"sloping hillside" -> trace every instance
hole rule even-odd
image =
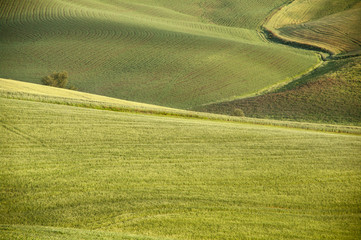
[[[286,1],[239,1],[235,0],[191,1],[141,1],[51,0],[47,1],[31,0],[25,1],[17,0],[11,1],[1,0],[0,20],[2,24],[0,31],[0,77],[40,83],[40,78],[52,72],[65,70],[69,72],[70,80],[79,90],[124,99],[173,107],[188,108],[203,104],[241,96],[251,93],[306,71],[319,61],[315,54],[262,41],[256,30],[260,22],[276,7]]]
[[[198,240],[255,239],[259,240],[330,239],[358,240],[361,233],[361,125],[361,80],[361,57],[357,57],[357,27],[347,25],[346,14],[354,21],[358,1],[328,0],[304,1],[264,0],[0,0],[0,239],[75,240],[81,239],[136,240]],[[296,31],[307,37],[307,43],[342,55],[322,63],[317,53],[266,41],[260,31],[265,18],[276,8],[295,10],[293,4],[303,4],[296,15],[285,13],[276,30],[280,32],[284,30],[296,41]],[[84,92],[39,85],[41,77],[60,70],[69,71],[71,83]],[[238,99],[264,89],[268,92],[257,97]],[[302,122],[251,118],[247,116],[296,120]],[[329,31],[329,27],[346,28],[341,33]],[[322,41],[318,31],[331,32]],[[321,3],[332,3],[326,12]],[[271,92],[270,86],[280,86],[284,86]],[[189,108],[210,111],[195,112]],[[314,9],[309,7],[310,2],[316,3]],[[210,112],[235,115],[218,115]],[[315,123],[301,121],[323,121]]]
[[[65,89],[47,86],[0,78],[0,98],[11,99],[55,104],[86,108],[105,110],[116,112],[138,113],[150,115],[163,116],[168,116],[195,119],[212,120],[227,122],[244,123],[248,123],[267,126],[277,126],[300,129],[305,129],[319,131],[356,134],[361,134],[361,128],[353,126],[322,124],[318,124],[303,122],[293,122],[241,117],[235,117],[223,115],[170,108],[154,105],[146,104],[107,97]]]
[[[264,26],[278,37],[286,41],[302,43],[303,44],[316,46],[325,50],[333,54],[351,54],[349,55],[361,54],[361,0],[319,0],[315,1],[301,0],[296,0],[285,6],[273,14],[266,22]]]
[[[346,1],[340,0],[335,1],[325,0],[312,1],[296,0],[284,5],[273,12],[266,20],[262,27],[271,40],[295,47],[325,51],[331,54],[318,68],[292,81],[287,81],[254,95],[233,100],[203,105],[194,109],[216,113],[233,115],[240,111],[250,117],[303,121],[322,122],[359,125],[361,121],[361,71],[360,67],[361,58],[357,57],[361,52],[361,4],[359,0]]]
[[[285,86],[277,91],[254,97],[219,103],[203,106],[196,109],[209,112],[234,115],[234,109],[242,109],[246,116],[251,117],[282,119],[302,121],[324,122],[361,125],[361,57],[356,58],[329,62],[315,71]]]
[[[171,239],[175,240],[238,239],[317,239],[321,236],[326,239],[357,239],[360,233],[361,161],[361,135],[328,133],[239,123],[119,112],[93,109],[0,97],[0,152],[0,238],[11,239],[121,239]]]

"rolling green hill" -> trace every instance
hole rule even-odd
[[[129,113],[68,106],[64,95],[69,94],[75,98],[77,94],[63,89],[55,89],[62,98],[58,98],[58,104],[43,102],[49,100],[43,95],[38,98],[23,92],[23,98],[34,97],[27,100],[9,98],[9,92],[0,98],[1,127],[0,132],[0,235],[2,239],[116,239],[319,239],[357,239],[360,234],[361,164],[361,139],[359,135],[329,133],[224,121],[160,116],[156,114]],[[31,87],[25,83],[23,89],[29,88],[32,93],[44,91],[45,86]],[[80,94],[80,98],[96,99],[98,97]]]
[[[235,109],[242,109],[246,116],[264,118],[303,121],[322,122],[359,125],[361,124],[361,57],[334,61],[330,61],[311,73],[302,77],[296,81],[290,83],[275,91],[254,97],[247,98],[231,101],[206,105],[198,108],[198,110],[216,113],[233,115]]]
[[[320,0],[316,1],[300,0],[295,0],[282,8],[269,17],[264,26],[278,37],[286,41],[302,43],[302,44],[319,47],[333,54],[348,54],[350,55],[361,54],[361,32],[360,28],[361,20],[361,0]]]
[[[266,118],[284,120],[307,121],[328,123],[360,125],[361,121],[361,73],[360,64],[361,60],[359,56],[361,52],[361,31],[360,27],[361,19],[361,2],[357,0],[348,1],[340,0],[321,0],[317,1],[295,0],[286,3],[272,12],[265,20],[261,27],[266,35],[274,42],[290,45],[297,48],[315,49],[332,54],[327,57],[323,55],[323,62],[311,71],[298,77],[262,90],[255,94],[227,101],[220,101],[196,107],[192,109],[222,114],[234,115],[241,111],[248,117]]]
[[[129,100],[179,108],[189,108],[203,104],[237,97],[254,92],[304,72],[313,67],[319,60],[314,53],[273,44],[263,41],[256,30],[264,18],[276,7],[281,5],[285,0],[271,1],[262,0],[254,1],[221,1],[217,0],[209,1],[194,0],[182,1],[144,1],[50,0],[46,1],[32,0],[17,0],[11,1],[1,0],[0,27],[0,77],[39,83],[41,78],[52,72],[65,70],[69,72],[71,83],[82,91]]]
[[[162,116],[167,116],[187,118],[211,120],[242,123],[249,123],[267,126],[278,126],[301,129],[305,129],[319,131],[356,134],[361,134],[361,127],[342,125],[318,124],[304,122],[286,121],[280,121],[268,119],[262,119],[242,117],[237,117],[178,109],[162,107],[160,106],[134,102],[81,92],[47,86],[0,78],[0,97],[4,98],[30,101],[56,104],[87,108],[98,109],[119,112],[126,112],[148,114]]]
[[[294,0],[66,0],[0,0],[0,239],[60,239],[195,240],[256,239],[260,240],[307,239],[358,239],[361,234],[361,70],[359,16],[360,0]],[[41,79],[53,71],[69,71],[70,83],[81,91],[76,91],[39,85]],[[334,56],[302,49],[304,47],[323,49]],[[275,36],[279,43],[286,43],[294,47],[269,41],[268,36]]]

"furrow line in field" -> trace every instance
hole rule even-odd
[[[3,120],[0,120],[2,127],[3,127],[7,130],[17,135],[18,135],[27,140],[34,143],[40,144],[44,147],[48,147],[42,140],[29,134],[24,131],[23,131],[17,127],[14,126],[4,122]]]
[[[357,39],[361,40],[360,31],[358,26],[360,22],[361,5],[357,5],[356,1],[352,1],[347,5],[340,1],[323,0],[317,3],[306,1],[296,0],[281,9],[269,19],[263,26],[280,40],[279,42],[304,48],[313,48],[319,51],[323,49],[327,51],[332,55],[350,52],[360,47],[350,39]]]
[[[111,2],[89,1],[70,1],[52,0],[47,5],[35,6],[39,11],[24,16],[28,21],[20,25],[15,18],[13,22],[18,29],[12,32],[15,39],[24,39],[20,42],[11,41],[5,37],[1,40],[7,40],[7,51],[9,55],[17,51],[18,55],[26,56],[21,67],[31,72],[33,79],[46,75],[50,71],[67,70],[75,80],[74,85],[79,84],[79,89],[115,97],[131,97],[136,101],[156,101],[161,105],[166,104],[168,97],[175,100],[174,96],[190,96],[187,92],[194,88],[201,89],[204,102],[216,100],[213,96],[232,95],[237,91],[243,89],[254,91],[258,88],[258,84],[263,87],[284,76],[289,73],[294,74],[296,67],[307,64],[303,58],[300,64],[291,58],[300,56],[281,47],[254,40],[259,37],[255,31],[213,25],[180,18],[168,19],[160,15],[169,13],[165,10],[140,6],[139,13],[135,3],[121,4],[113,8]],[[253,74],[258,71],[255,66],[261,67],[263,73],[274,67],[269,76]],[[236,84],[240,75],[243,79],[250,79],[244,86]],[[221,92],[211,93],[209,89],[217,89]],[[234,83],[240,89],[231,89]],[[11,71],[10,65],[5,69]],[[176,86],[182,87],[175,91]],[[48,59],[53,56],[56,60]],[[237,57],[230,57],[236,53]],[[267,84],[263,78],[268,79]],[[29,70],[30,66],[35,70]],[[212,87],[206,86],[212,83]]]
[[[291,39],[295,39],[302,43],[302,42],[306,44],[308,43],[313,44],[322,48],[327,49],[332,49],[335,53],[340,52],[346,52],[352,49],[352,45],[349,44],[350,41],[345,42],[345,37],[343,36],[330,35],[330,33],[329,29],[325,28],[314,28],[307,30],[301,29],[295,30],[291,32],[287,32],[281,31],[281,32],[284,36],[288,36]],[[323,41],[324,37],[327,36],[327,42]],[[305,39],[305,36],[307,36],[307,39]]]

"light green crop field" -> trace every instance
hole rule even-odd
[[[35,0],[0,0],[1,9],[0,14],[0,77],[40,83],[40,79],[54,71],[69,71],[70,82],[82,91],[140,102],[180,108],[190,108],[203,104],[234,98],[254,92],[303,73],[317,64],[319,60],[315,53],[274,44],[263,41],[257,30],[261,22],[274,8],[283,4],[285,0],[270,1],[266,0],[248,1],[232,0],[228,1],[208,0],[167,1],[163,0],[142,1],[116,0],[101,1],[93,0],[49,0],[45,1]]]
[[[359,135],[329,133],[238,123],[116,112],[5,98],[0,98],[1,127],[0,182],[0,239],[119,239],[356,239],[360,236],[361,200],[361,139]]]
[[[261,0],[0,0],[0,239],[55,239],[74,240],[82,239],[173,240],[216,240],[255,239],[259,240],[332,239],[357,240],[361,235],[361,130],[358,120],[358,104],[352,109],[359,83],[359,58],[348,58],[360,52],[359,0],[319,0],[315,1]],[[273,107],[290,118],[289,106],[304,109],[297,120],[310,120],[310,106],[317,105],[313,110],[316,117],[331,109],[336,111],[329,119],[339,118],[344,125],[261,119],[241,117],[244,112],[231,105],[229,110],[239,117],[191,111],[213,103],[220,103],[276,89],[286,83],[296,98],[292,101],[282,90],[276,99],[271,92],[260,97],[263,109]],[[289,41],[320,47],[340,56],[314,71],[322,62],[320,53],[275,43],[267,40],[267,28]],[[82,92],[39,85],[42,77],[63,70],[69,72],[70,83]],[[292,89],[300,82],[307,84],[304,88]],[[329,109],[330,96],[337,104]],[[331,75],[331,66],[338,66],[337,71]],[[355,117],[349,122],[351,109]],[[279,105],[279,98],[286,107]]]
[[[350,54],[352,55],[361,53],[361,31],[360,27],[361,21],[361,0],[319,0],[315,1],[301,0],[296,0],[274,13],[266,22],[265,26],[279,37],[287,41],[293,41],[305,44],[317,46],[334,54]]]
[[[242,117],[238,117],[185,110],[163,107],[155,105],[146,104],[107,97],[65,89],[46,86],[18,81],[0,78],[0,97],[5,98],[31,101],[49,103],[72,106],[121,112],[129,112],[156,115],[189,118],[212,120],[255,124],[273,126],[278,126],[319,131],[355,134],[361,135],[361,127],[345,125],[325,124],[318,124],[306,122],[286,121],[281,121],[266,119],[262,119]]]
[[[72,105],[84,103],[85,104],[91,104],[101,106],[115,106],[125,108],[127,109],[144,110],[159,112],[163,111],[168,112],[175,111],[184,112],[188,112],[186,111],[147,104],[129,101],[92,94],[60,88],[53,87],[13,80],[0,78],[0,96],[28,100]]]
[[[258,96],[203,106],[197,110],[222,114],[234,115],[236,109],[241,109],[245,116],[252,117],[278,119],[284,119],[311,122],[326,122],[335,124],[356,125],[361,126],[361,57],[350,58],[328,61],[310,74],[304,76],[299,79],[272,92],[266,93]]]

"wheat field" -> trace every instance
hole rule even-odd
[[[129,100],[171,107],[186,108],[237,97],[252,93],[307,71],[319,62],[318,55],[303,50],[290,48],[265,42],[260,36],[257,29],[262,20],[275,6],[279,5],[284,1],[232,1],[228,4],[221,5],[216,1],[101,1],[92,0],[84,1],[70,1],[58,0],[40,1],[36,0],[22,1],[2,1],[0,17],[2,24],[0,31],[0,77],[39,83],[41,78],[54,71],[68,71],[72,84],[82,91]],[[238,19],[233,22],[227,19]]]

